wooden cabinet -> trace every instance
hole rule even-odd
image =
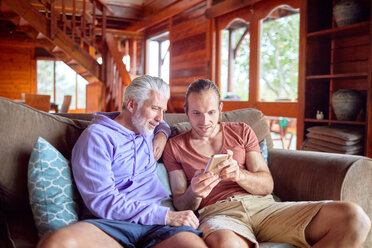
[[[372,119],[371,72],[372,68],[371,57],[371,21],[367,19],[354,24],[338,27],[335,22],[333,14],[333,6],[338,1],[332,0],[308,0],[305,13],[306,17],[305,32],[305,62],[304,69],[305,73],[302,81],[304,89],[304,98],[301,99],[303,108],[303,121],[299,129],[303,131],[301,138],[305,139],[307,128],[318,125],[327,125],[332,126],[339,125],[343,125],[354,128],[359,128],[363,130],[364,138],[364,155],[372,158]],[[340,89],[352,89],[361,92],[365,102],[357,119],[352,121],[343,121],[337,120],[332,107],[332,94]],[[317,111],[322,111],[324,114],[324,120],[317,120],[316,115]]]

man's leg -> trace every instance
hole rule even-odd
[[[111,248],[122,248],[122,246],[114,239],[110,236],[94,225],[86,222],[77,222],[77,223],[64,227],[46,235],[39,243],[37,247],[40,248],[71,248],[80,247],[100,248],[104,247]]]
[[[194,233],[185,231],[186,232],[181,232],[176,234],[153,246],[153,248],[171,248],[175,247],[180,248],[191,248],[189,247],[196,248],[207,248],[207,247],[203,240],[199,236]]]
[[[254,244],[245,238],[241,236],[230,230],[226,230],[222,229],[223,230],[218,230],[213,232],[210,234],[205,238],[205,242],[207,243],[208,247],[215,248],[224,248],[222,247],[229,248],[253,248]]]
[[[346,247],[350,248],[355,247],[359,247],[363,243],[367,236],[372,223],[361,207],[355,204],[348,202],[330,202],[323,206],[309,224],[305,230],[305,236],[309,243],[315,248],[319,247],[323,248],[328,247]]]

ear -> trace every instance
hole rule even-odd
[[[223,102],[221,100],[220,104],[219,109],[222,114],[223,106]]]
[[[129,98],[126,104],[126,106],[127,110],[131,113],[134,113],[136,111],[137,105],[136,101],[132,98]]]

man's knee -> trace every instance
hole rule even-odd
[[[329,222],[332,223],[330,227],[330,233],[336,232],[344,238],[344,240],[348,240],[353,243],[360,243],[364,241],[367,236],[371,226],[371,222],[369,218],[362,208],[358,205],[351,202],[334,202],[326,205],[327,211],[323,216],[325,218],[329,217]]]
[[[37,248],[65,248],[70,247],[68,248],[73,248],[77,247],[77,243],[73,236],[74,235],[69,235],[65,230],[61,229],[57,230],[44,236],[40,241],[37,246]]]
[[[358,236],[355,238],[365,238],[367,235],[371,227],[371,222],[369,218],[362,208],[360,206],[350,202],[345,202],[342,210],[343,210],[344,215],[343,224],[348,230],[349,231],[353,232],[353,235]]]
[[[207,247],[203,239],[196,234],[191,232],[185,231],[184,232],[180,232],[172,236],[153,246],[153,248],[162,248],[175,247],[175,244],[177,244],[177,247],[183,247],[187,248],[191,247],[200,248],[207,248]]]
[[[232,232],[231,233],[223,232],[216,231],[207,236],[205,240],[208,246],[208,247],[217,248],[236,248],[249,247],[248,243],[241,237]]]

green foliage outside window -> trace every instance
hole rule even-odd
[[[259,97],[261,101],[296,100],[298,96],[298,65],[299,43],[299,14],[294,14],[284,17],[263,22],[262,27],[260,59],[261,59],[260,74],[260,92]]]

